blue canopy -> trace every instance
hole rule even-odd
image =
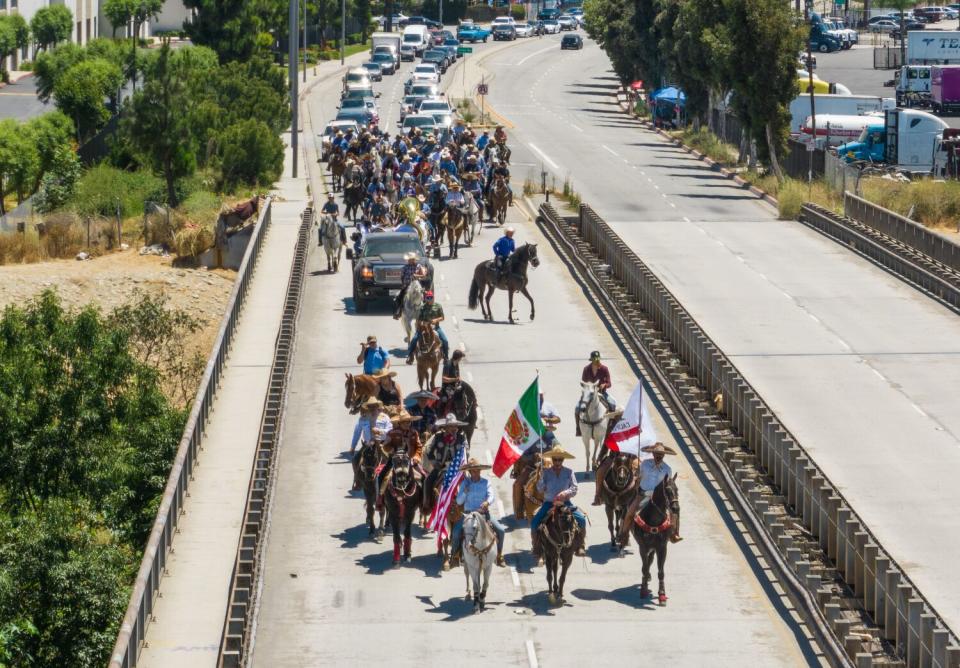
[[[671,86],[655,90],[650,96],[654,102],[678,103],[682,105],[685,103],[686,97],[682,90],[681,90],[676,87]]]

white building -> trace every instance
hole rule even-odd
[[[73,27],[70,40],[75,43],[83,45],[99,35],[99,22],[100,0],[0,0],[0,14],[21,14],[29,23],[39,9],[57,4],[65,5],[71,12],[73,16]],[[34,54],[32,44],[8,59],[7,66],[14,71],[22,60],[33,60]]]

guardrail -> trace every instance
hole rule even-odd
[[[960,271],[960,246],[949,239],[927,229],[923,225],[870,202],[849,192],[844,192],[844,212],[846,216],[865,224],[894,239],[911,247],[954,271]]]
[[[766,478],[778,489],[791,513],[789,519],[802,526],[825,557],[833,563],[861,607],[875,620],[880,639],[888,641],[909,668],[958,668],[960,664],[960,643],[892,558],[882,548],[844,498],[724,354],[654,274],[588,205],[582,205],[576,223],[578,234],[609,269],[609,273],[652,322],[695,381],[710,396],[722,396],[723,413],[736,436],[728,436],[719,431],[712,432],[708,442],[730,462],[737,462],[741,447],[752,454]],[[760,485],[745,467],[733,465],[733,475],[750,498],[767,531],[786,553],[786,559],[819,607],[848,656],[860,668],[874,665],[874,656],[863,648],[875,639],[850,632],[855,623],[845,614],[828,582],[823,582],[793,540],[785,540],[784,518],[761,500]]]
[[[313,210],[309,206],[303,213],[286,292],[270,375],[270,382],[264,403],[255,458],[244,509],[244,518],[232,574],[230,591],[217,662],[218,668],[236,668],[243,665],[248,654],[251,624],[256,614],[256,603],[262,551],[265,545],[264,534],[268,523],[270,499],[273,487],[273,468],[279,443],[297,318],[299,312],[306,268],[310,231],[313,221]]]
[[[110,668],[126,668],[136,666],[146,630],[151,620],[155,600],[196,460],[206,422],[211,410],[221,375],[260,251],[271,220],[272,199],[268,198],[262,207],[228,302],[226,310],[180,442],[145,550],[124,617],[109,663]]]

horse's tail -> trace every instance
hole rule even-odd
[[[469,293],[468,304],[469,309],[474,310],[478,307],[481,289],[481,286],[475,274],[475,275],[472,281]]]

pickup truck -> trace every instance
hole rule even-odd
[[[457,38],[461,43],[468,42],[474,43],[479,41],[486,42],[491,35],[491,31],[474,24],[463,24],[458,27],[457,34]]]

